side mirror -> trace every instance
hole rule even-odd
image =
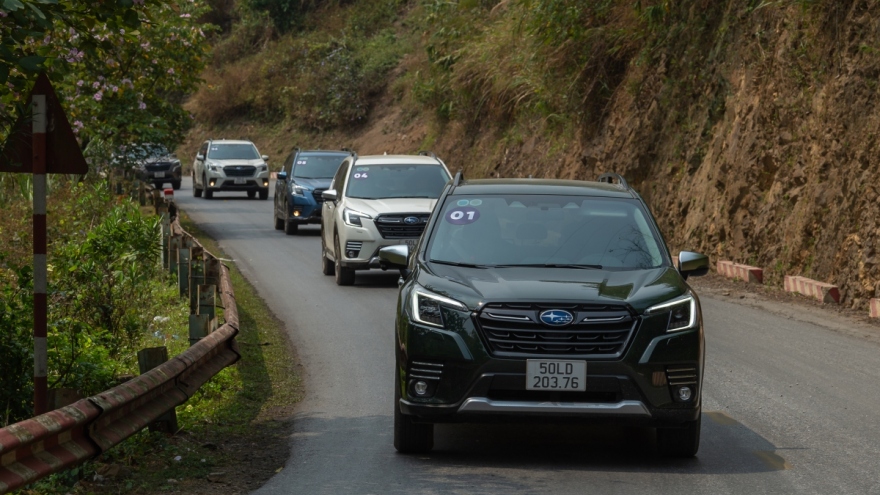
[[[702,276],[707,274],[709,270],[709,258],[702,254],[686,251],[681,251],[679,255],[679,271],[686,280],[688,276]]]
[[[381,264],[383,269],[392,268],[399,268],[401,277],[405,279],[409,276],[409,271],[408,267],[409,261],[409,245],[392,245],[380,249],[378,255]]]
[[[286,181],[287,179],[287,172],[283,171],[279,172],[278,171],[276,178],[279,181]]]
[[[322,192],[322,198],[326,201],[336,201],[337,199],[337,191],[333,189],[329,189]]]
[[[196,160],[199,161],[203,161],[205,159],[205,155],[200,153],[198,155],[197,153]]]
[[[267,161],[269,160],[269,156],[267,155],[262,155],[261,157],[263,161]]]

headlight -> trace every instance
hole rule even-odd
[[[291,186],[292,194],[301,196],[305,194],[303,193],[310,190],[309,188],[294,184],[291,184]]]
[[[218,165],[211,163],[206,163],[207,167],[210,171],[217,172],[221,171],[221,167]]]
[[[666,331],[671,332],[680,331],[692,328],[696,325],[697,316],[696,299],[689,293],[666,302],[651,307],[646,310],[645,314],[649,314],[669,313],[669,318]]]
[[[268,169],[267,165],[263,164],[265,165],[261,165],[258,169],[259,172],[264,172],[268,170]]]
[[[417,286],[410,294],[410,311],[412,319],[422,324],[442,328],[444,325],[441,308],[443,306],[462,311],[467,311],[467,307],[461,302],[430,292],[423,288]]]
[[[363,226],[361,220],[364,219],[372,219],[371,216],[364,213],[346,208],[343,211],[344,222],[349,225],[361,227]]]

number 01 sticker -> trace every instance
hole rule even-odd
[[[445,215],[446,222],[456,225],[465,225],[473,223],[479,219],[480,215],[479,210],[472,207],[460,207],[449,210]]]

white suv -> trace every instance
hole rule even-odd
[[[323,192],[324,203],[322,209],[322,270],[325,275],[335,275],[337,285],[352,285],[355,279],[355,271],[381,267],[378,255],[379,248],[391,245],[406,244],[413,247],[421,235],[436,202],[450,176],[447,166],[431,152],[420,152],[419,155],[396,155],[350,156],[342,162],[328,190]]]
[[[252,142],[244,140],[210,140],[203,143],[194,161],[192,175],[194,197],[201,197],[203,193],[205,198],[210,199],[215,191],[246,191],[249,198],[253,198],[259,193],[260,200],[268,199],[269,183],[268,156],[260,155],[256,147]]]

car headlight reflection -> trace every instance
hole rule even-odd
[[[414,289],[410,295],[410,310],[412,319],[417,322],[425,325],[442,328],[444,327],[444,323],[441,308],[443,306],[462,311],[467,311],[467,307],[461,302],[430,292],[425,289],[419,287]]]
[[[299,185],[294,184],[291,186],[292,192],[292,194],[296,195],[303,196],[305,191],[308,191],[309,189]]]
[[[696,325],[697,317],[696,299],[689,293],[682,296],[660,304],[651,307],[646,310],[645,314],[652,314],[669,313],[669,319],[666,331],[671,332],[681,331],[692,328]]]
[[[343,217],[345,223],[352,226],[363,227],[362,223],[362,219],[373,219],[370,215],[351,209],[345,208],[343,212]]]

